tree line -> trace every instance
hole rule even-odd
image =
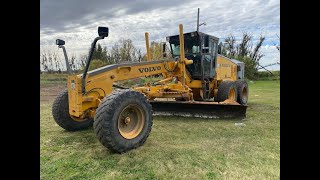
[[[265,38],[261,34],[256,44],[253,43],[253,37],[249,32],[244,32],[241,39],[237,39],[231,34],[222,42],[219,43],[221,54],[227,57],[241,61],[245,63],[245,77],[249,79],[255,79],[257,76],[260,64],[259,63],[260,59],[265,55],[260,51]],[[110,64],[117,64],[127,62],[137,62],[146,61],[146,53],[142,53],[141,50],[135,47],[131,39],[121,39],[110,48],[103,47],[99,44],[97,44],[93,54],[92,61],[90,65],[89,70],[101,67]],[[63,52],[55,52],[45,49],[40,49],[40,74],[42,70],[48,73],[61,73],[66,71],[64,59],[60,59],[59,53]],[[85,65],[87,60],[88,53],[81,55],[77,58],[75,54],[71,54],[69,58],[70,67],[76,71],[81,71]],[[150,45],[151,59],[157,60],[162,57],[161,47],[161,43],[152,41]],[[275,47],[281,52],[280,51],[280,46]]]
[[[128,62],[137,62],[146,61],[146,53],[142,53],[141,50],[135,47],[131,39],[121,39],[114,44],[111,48],[103,47],[98,42],[94,50],[91,63],[89,69],[90,70],[104,66],[110,64],[116,64]],[[62,73],[66,72],[66,68],[65,63],[64,56],[62,56],[62,50],[57,51],[53,51],[49,49],[44,48],[40,48],[40,73],[44,72],[49,73]],[[82,71],[87,61],[88,53],[82,54],[78,57],[74,54],[68,54],[69,62],[71,69],[75,71]],[[152,59],[159,59],[161,55],[161,49],[160,42],[156,42],[152,41],[150,45],[151,55]]]

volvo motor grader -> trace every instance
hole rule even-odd
[[[107,27],[98,27],[99,36],[95,38],[91,45],[86,65],[82,74],[75,75],[70,68],[63,40],[57,39],[56,44],[63,49],[68,72],[67,89],[57,96],[53,104],[52,113],[57,124],[68,131],[74,131],[84,129],[93,125],[94,131],[97,137],[102,144],[113,152],[122,153],[141,146],[146,140],[150,133],[152,126],[154,114],[167,115],[177,115],[208,118],[220,118],[245,117],[248,97],[248,86],[243,77],[243,67],[234,60],[226,58],[218,53],[218,38],[198,31],[183,34],[183,27],[180,23],[178,35],[167,37],[167,45],[163,44],[163,57],[168,56],[163,60],[151,59],[148,34],[146,32],[147,61],[142,62],[108,65],[88,72],[88,70],[97,41],[107,37],[109,31]],[[145,84],[144,86],[127,88],[117,85],[117,81],[147,76],[160,75],[161,81]],[[170,56],[164,52],[166,48],[171,50]]]

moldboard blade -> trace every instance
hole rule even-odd
[[[196,101],[192,102],[184,101],[149,101],[152,106],[153,111],[153,115],[174,116],[192,117],[207,118],[246,118],[246,113],[247,105],[222,104],[215,102],[202,102]]]

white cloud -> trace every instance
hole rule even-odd
[[[175,0],[173,5],[170,1],[156,2],[162,5],[161,7],[151,7],[149,3],[145,10],[141,7],[132,10],[134,4],[131,3],[129,8],[124,2],[121,6],[108,7],[108,13],[113,15],[106,16],[99,11],[96,6],[95,13],[89,13],[85,15],[80,19],[71,18],[72,11],[68,12],[68,22],[58,24],[68,24],[69,27],[60,28],[56,28],[56,22],[54,25],[52,17],[48,22],[52,22],[52,26],[48,24],[40,29],[40,44],[52,49],[56,51],[55,39],[59,38],[66,40],[66,47],[69,53],[83,54],[87,53],[92,41],[97,35],[97,26],[109,26],[109,36],[104,40],[98,41],[104,46],[110,47],[121,38],[128,39],[132,39],[133,43],[145,53],[144,32],[149,32],[150,41],[157,41],[164,40],[167,35],[178,34],[178,26],[181,22],[184,26],[184,31],[188,32],[196,30],[196,24],[197,8],[200,7],[200,22],[206,22],[207,26],[201,26],[200,31],[219,37],[222,40],[230,34],[234,35],[240,39],[243,32],[252,32],[255,38],[259,38],[260,33],[267,37],[261,51],[266,55],[261,60],[261,64],[274,62],[279,56],[279,52],[275,49],[274,44],[279,44],[279,40],[276,34],[280,35],[280,4],[278,0],[241,0],[237,1],[229,0],[218,0],[214,1],[200,0],[198,1],[179,3]],[[81,9],[85,4],[78,5],[76,9]],[[42,16],[45,16],[46,11],[42,11]],[[139,5],[143,7],[142,0]],[[87,2],[88,7],[92,2]],[[166,2],[169,6],[163,6]],[[63,17],[59,17],[63,22]]]
[[[277,49],[276,46],[271,45],[261,46],[261,53],[266,55],[260,59],[260,65],[264,66],[275,63],[280,63],[280,53]],[[266,67],[266,69],[271,70],[280,70],[280,65],[274,65]]]

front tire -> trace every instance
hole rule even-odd
[[[52,114],[55,121],[58,125],[68,131],[74,131],[86,129],[89,127],[92,127],[93,121],[93,119],[91,119],[77,120],[72,118],[69,113],[68,90],[64,90],[57,96],[53,104],[52,110]]]
[[[123,153],[136,148],[144,144],[150,133],[152,128],[152,108],[146,97],[141,93],[136,91],[130,90],[120,90],[122,91],[114,92],[104,98],[97,109],[94,122],[94,130],[99,141],[106,147],[111,151],[119,153]]]

